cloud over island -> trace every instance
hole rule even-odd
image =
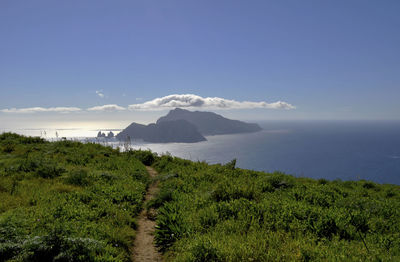
[[[106,105],[92,107],[87,109],[87,111],[108,111],[106,112],[121,111],[126,110],[126,108],[119,106],[115,104],[110,104]]]
[[[189,108],[196,109],[194,108],[212,109],[253,109],[257,108],[278,109],[295,109],[295,107],[288,103],[280,101],[270,103],[263,101],[259,102],[241,101],[243,102],[223,98],[215,97],[202,97],[197,95],[191,94],[174,94],[155,99],[142,103],[129,105],[128,108],[132,110],[161,110],[170,109],[178,107],[185,108]]]
[[[93,111],[100,112],[112,112],[128,110],[135,111],[152,111],[173,109],[177,107],[189,109],[219,110],[242,109],[258,109],[260,108],[280,110],[289,110],[297,108],[287,102],[279,101],[269,103],[265,101],[253,102],[255,101],[239,101],[217,97],[203,97],[192,94],[174,94],[147,101],[142,103],[132,104],[125,107],[114,104],[109,104],[100,106],[96,106],[84,109],[76,107],[50,107],[46,108],[42,107],[18,108],[1,109],[0,112],[5,113],[27,113],[50,112],[55,112],[66,113],[86,111],[93,112]]]

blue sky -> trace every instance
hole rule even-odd
[[[97,0],[75,1],[35,1],[1,0],[0,5],[0,111],[0,121],[9,123],[23,119],[39,120],[50,119],[77,119],[81,121],[138,119],[148,122],[160,115],[160,111],[128,110],[129,105],[143,103],[173,94],[193,94],[205,99],[215,97],[228,100],[272,103],[283,100],[294,108],[284,109],[252,107],[222,111],[229,117],[257,119],[400,119],[400,1],[307,1],[238,1],[234,0],[224,1],[150,1],[105,1]],[[6,110],[33,107],[75,107],[84,111],[67,113],[61,112],[12,113]],[[110,112],[90,111],[86,109],[110,104],[128,109]],[[205,106],[201,110],[216,110]]]

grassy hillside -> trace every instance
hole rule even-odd
[[[144,192],[149,181],[148,175],[142,163],[135,158],[135,152],[122,153],[113,149],[95,144],[84,144],[76,142],[64,141],[50,143],[38,138],[25,137],[8,133],[0,135],[0,261],[129,261],[129,249],[132,245],[135,234],[135,217],[140,209]]]
[[[393,185],[381,185],[366,181],[350,182],[319,180],[297,178],[279,173],[265,173],[235,168],[235,160],[226,165],[209,165],[205,163],[197,163],[168,156],[159,157],[154,165],[160,172],[161,189],[158,198],[149,205],[158,209],[156,240],[168,260],[177,261],[400,261],[400,187]]]
[[[160,173],[160,191],[157,197],[148,204],[148,208],[157,208],[157,219],[156,244],[164,253],[165,259],[173,261],[400,261],[400,185],[381,185],[366,181],[348,182],[297,178],[280,173],[267,173],[235,168],[235,160],[225,165],[210,165],[167,156],[156,157],[149,152],[133,151],[122,153],[111,148],[89,143],[85,144],[70,141],[48,142],[41,139],[5,133],[0,136],[0,261],[129,261],[129,255],[135,233],[135,219],[141,207],[144,193],[150,181],[143,164],[152,164]]]

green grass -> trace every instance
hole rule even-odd
[[[47,142],[41,139],[5,133],[0,136],[0,261],[129,261],[131,248],[135,234],[135,218],[141,208],[144,194],[150,180],[143,164],[152,165],[159,171],[160,190],[156,198],[148,203],[147,208],[157,208],[157,229],[155,235],[156,243],[168,261],[400,261],[400,185],[382,185],[367,181],[333,181],[298,178],[280,173],[267,173],[235,168],[236,160],[224,165],[209,165],[203,162],[193,162],[169,156],[158,156],[148,151],[130,151],[122,153],[109,147],[89,143],[85,144],[71,141]]]
[[[131,248],[135,234],[135,218],[141,208],[144,193],[149,182],[149,178],[144,166],[137,158],[143,154],[131,152],[122,153],[111,148],[89,143],[85,144],[69,141],[47,142],[39,138],[25,137],[9,133],[5,133],[0,136],[0,261],[129,261]]]
[[[168,156],[157,157],[154,164],[160,173],[160,194],[149,206],[158,207],[156,241],[167,260],[176,261],[400,261],[400,187],[395,185],[381,185],[366,181],[333,181],[298,178],[280,173],[265,173],[235,168],[235,160],[225,165],[209,165],[205,163],[197,163]]]

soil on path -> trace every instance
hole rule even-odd
[[[161,254],[157,250],[154,244],[154,236],[155,228],[156,224],[154,220],[150,219],[151,216],[147,213],[146,209],[143,209],[138,218],[137,224],[138,224],[136,235],[133,248],[132,259],[134,262],[147,261],[162,261]],[[153,182],[149,187],[146,194],[144,203],[146,203],[154,197],[158,189],[158,182]],[[157,173],[154,169],[150,167],[146,167],[147,170],[151,178],[156,177]]]

